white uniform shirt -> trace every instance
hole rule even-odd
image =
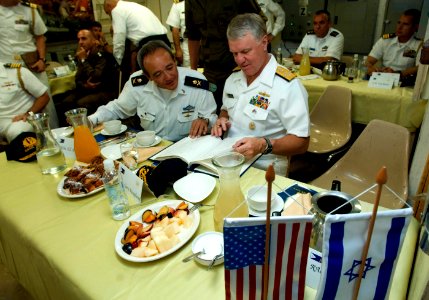
[[[111,13],[112,17],[113,37],[113,54],[119,64],[121,63],[124,55],[126,38],[132,41],[132,42],[136,47],[142,39],[149,36],[166,34],[167,30],[152,11],[146,7],[137,3],[124,1],[119,1]]]
[[[95,113],[89,117],[92,123],[96,124],[110,120],[127,118],[136,114],[140,117],[141,125],[145,130],[153,130],[158,135],[165,139],[172,141],[176,141],[188,136],[193,121],[199,117],[208,118],[211,125],[218,119],[215,113],[216,109],[216,104],[213,96],[211,92],[204,89],[184,85],[185,77],[188,76],[202,79],[206,79],[200,72],[186,68],[178,67],[179,76],[178,79],[178,86],[170,95],[170,99],[163,99],[161,91],[152,80],[145,85],[137,86],[132,86],[131,79],[136,76],[141,75],[141,70],[131,75],[119,97],[106,105],[99,107]]]
[[[34,97],[32,97],[22,89],[21,85],[19,82],[16,68],[5,68],[1,62],[0,65],[0,92],[1,96],[0,101],[0,118],[11,118],[19,114],[25,113],[30,109],[34,102],[34,99],[39,97],[47,91],[47,87],[36,78],[30,71],[25,68],[21,68],[21,77],[25,87]]]
[[[186,31],[185,16],[185,1],[182,1],[178,3],[173,3],[170,11],[166,21],[166,24],[172,27],[180,29],[180,35],[182,39],[181,47],[183,54],[183,67],[189,67],[190,63],[188,43],[188,39],[184,37],[185,29]]]
[[[281,6],[277,3],[271,0],[257,0],[258,3],[262,11],[267,18],[266,27],[267,25],[267,32],[275,36],[282,31],[285,25],[285,13]]]
[[[307,33],[304,37],[301,43],[296,52],[298,54],[303,54],[302,47],[308,47],[310,57],[333,57],[340,60],[343,53],[344,41],[344,37],[342,33],[335,29],[330,28],[326,36],[322,38],[317,37],[314,33]]]
[[[382,59],[382,65],[385,67],[389,67],[396,71],[402,71],[408,68],[412,67],[416,65],[416,57],[421,45],[421,40],[414,37],[410,38],[406,43],[399,43],[397,36],[390,38],[380,38],[373,47],[369,55],[373,57],[378,60]]]
[[[12,62],[16,60],[15,56],[28,52],[36,51],[36,48],[34,36],[42,35],[48,30],[36,9],[35,11],[34,18],[34,34],[31,32],[33,20],[31,12],[32,8],[19,4],[11,7],[6,7],[0,6],[0,60],[4,62]]]
[[[278,65],[274,57],[270,55],[271,57],[269,62],[255,81],[248,87],[246,77],[242,71],[232,73],[226,81],[223,96],[223,104],[222,109],[228,111],[229,118],[231,125],[227,135],[233,137],[239,136],[244,137],[252,136],[278,139],[290,134],[300,137],[309,137],[309,122],[308,95],[305,89],[299,80],[295,78],[289,82],[276,74],[276,69]],[[286,174],[287,159],[283,156],[270,154],[261,157],[257,162],[255,166],[265,169],[271,162],[277,159],[277,163],[283,168],[276,168],[276,173],[281,172],[282,175]]]

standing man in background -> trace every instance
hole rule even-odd
[[[37,10],[37,5],[17,0],[0,0],[0,61],[7,63],[18,63],[27,68],[47,87],[49,93],[49,84],[47,75],[45,71],[46,65],[46,47],[44,34],[46,33],[47,29]],[[51,95],[49,94],[50,99],[45,111],[49,113],[50,117],[50,124],[51,128],[58,128],[58,119],[54,104]]]
[[[186,33],[188,40],[191,65],[191,69],[197,69],[200,60],[201,66],[204,67],[204,74],[209,82],[214,83],[218,88],[213,92],[217,106],[217,113],[219,113],[222,103],[223,88],[226,80],[236,66],[233,55],[229,50],[228,41],[226,35],[227,28],[229,23],[236,15],[248,12],[251,13],[263,14],[256,0],[185,0],[185,11]]]
[[[332,27],[331,17],[329,12],[325,10],[320,10],[315,12],[313,19],[313,30],[308,31],[293,56],[293,60],[295,64],[300,64],[303,52],[302,47],[309,48],[310,62],[312,66],[320,67],[320,65],[330,60],[340,60],[343,53],[344,43],[344,37],[342,33]]]
[[[285,25],[285,13],[281,6],[277,3],[272,0],[257,0],[258,3],[262,11],[267,18],[266,27],[267,25],[268,39],[269,43],[271,43],[274,37],[282,31]]]
[[[128,80],[129,75],[139,69],[137,62],[137,53],[141,47],[149,41],[154,40],[161,40],[170,45],[167,35],[167,30],[153,12],[146,7],[137,3],[119,0],[105,0],[104,7],[106,14],[110,15],[112,19],[113,35],[113,55],[118,63],[121,67],[123,80]],[[129,53],[125,53],[127,38],[131,42]]]
[[[175,55],[178,65],[185,67],[190,67],[190,60],[189,55],[188,40],[185,34],[186,27],[185,20],[185,4],[184,0],[175,0],[170,10],[168,17],[166,21],[167,25],[171,26],[174,47],[175,49]]]

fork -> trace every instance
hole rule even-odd
[[[193,205],[189,210],[190,213],[198,209],[204,205],[200,203],[196,203],[198,204]]]

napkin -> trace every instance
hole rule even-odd
[[[138,163],[140,163],[147,160],[147,159],[160,151],[166,147],[164,146],[155,146],[157,147],[139,148],[138,149]]]
[[[311,207],[311,197],[312,197],[310,193],[298,193],[292,197],[294,198],[287,201],[286,201],[283,212],[282,213],[283,216],[298,216],[307,215]]]

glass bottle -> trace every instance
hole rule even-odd
[[[130,216],[130,209],[128,203],[128,199],[122,184],[121,183],[116,169],[114,163],[112,159],[105,159],[103,163],[104,165],[104,170],[103,181],[105,190],[107,195],[109,199],[109,203],[112,211],[112,218],[115,220],[124,220]]]
[[[351,83],[353,82],[356,77],[357,81],[359,77],[359,58],[358,54],[354,54],[353,64],[349,71],[348,78],[348,82]]]
[[[248,217],[249,215],[248,206],[240,186],[240,174],[241,168],[245,160],[244,156],[242,154],[235,152],[228,152],[230,153],[225,153],[212,158],[212,163],[218,168],[220,186],[218,195],[214,209],[214,220],[215,230],[221,232],[223,231],[223,220],[227,217]]]
[[[72,55],[70,53],[68,56],[68,62],[67,64],[70,70],[70,72],[72,72],[76,71],[77,67],[76,68],[76,64]]]
[[[76,160],[81,162],[90,163],[93,158],[100,155],[100,149],[90,129],[90,125],[87,116],[87,109],[83,108],[78,108],[67,111],[65,115],[72,124],[74,128],[74,149],[76,157]]]
[[[276,57],[277,63],[281,65],[282,63],[282,48],[280,47],[279,46],[276,53]]]
[[[302,76],[309,75],[311,71],[311,67],[309,53],[309,48],[307,47],[302,47],[302,56],[299,69],[299,75]]]
[[[36,134],[37,142],[36,148],[37,154],[36,154],[39,167],[40,167],[42,174],[55,174],[65,169],[66,168],[66,164],[64,155],[59,145],[53,136],[49,126],[49,117],[48,113],[38,113],[27,117],[28,122],[31,124],[34,129]]]
[[[367,56],[363,56],[363,58],[361,62],[360,63],[360,79],[363,80],[368,80],[368,74],[367,60]]]

